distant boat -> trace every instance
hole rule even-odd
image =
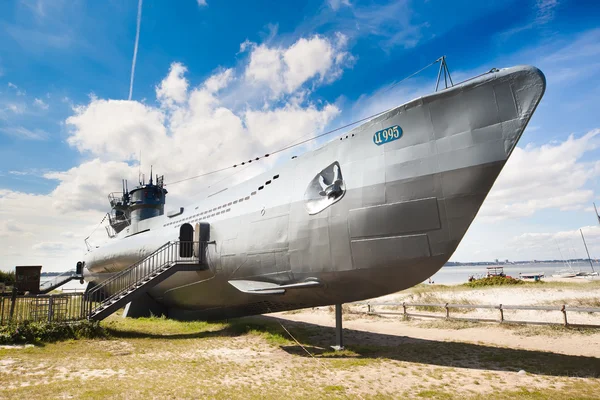
[[[544,272],[536,272],[534,273],[519,273],[519,278],[522,279],[532,279],[537,281],[546,276]]]
[[[552,277],[557,278],[573,278],[577,276],[577,273],[571,269],[565,269],[557,271],[557,273],[552,275]]]

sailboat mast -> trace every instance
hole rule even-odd
[[[582,238],[586,251],[586,252],[588,256],[588,260],[590,264],[593,273],[594,272],[595,272],[592,261],[591,260],[587,246],[584,236],[581,229],[580,230],[580,231]]]

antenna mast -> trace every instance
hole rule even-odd
[[[448,83],[448,79],[450,82],[450,86],[454,86],[452,79],[450,75],[450,72],[446,62],[446,56],[442,56],[435,62],[440,62],[440,68],[438,74],[435,91],[437,92],[441,79],[442,72],[444,78],[445,88],[449,87]]]

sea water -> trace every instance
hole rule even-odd
[[[430,279],[437,284],[456,284],[468,282],[469,277],[473,276],[477,278],[485,276],[488,267],[502,267],[506,275],[518,278],[520,273],[527,274],[540,273],[544,273],[546,278],[550,277],[555,274],[560,270],[564,270],[569,268],[561,261],[556,263],[538,263],[495,265],[457,266],[447,266],[443,267],[435,274]],[[571,264],[573,271],[592,272],[589,262],[578,262]],[[600,271],[600,265],[594,262],[594,268],[596,272]]]

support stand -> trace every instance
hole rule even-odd
[[[342,315],[342,304],[335,304],[336,334],[336,345],[331,347],[335,350],[338,351],[344,350],[343,338]]]

